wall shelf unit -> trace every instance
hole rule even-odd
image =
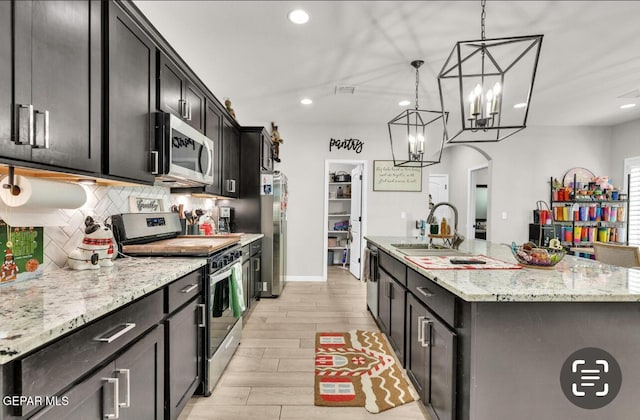
[[[629,198],[626,193],[605,190],[601,191],[592,183],[579,183],[574,174],[573,184],[569,187],[554,188],[553,176],[550,185],[550,202],[551,216],[562,244],[566,248],[576,247],[587,248],[592,247],[594,242],[604,242],[623,245],[628,244],[628,228]],[[544,225],[541,229],[552,229],[551,225]]]
[[[347,246],[348,230],[349,222],[351,215],[351,181],[347,182],[327,182],[328,202],[328,224],[326,228],[328,243],[327,249],[329,253],[328,265],[340,264],[343,256],[342,252]],[[347,265],[349,260],[349,250],[347,247]]]

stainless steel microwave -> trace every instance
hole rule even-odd
[[[213,141],[171,113],[156,113],[155,124],[156,150],[152,151],[152,172],[156,177],[156,184],[174,187],[186,187],[212,184],[214,179],[214,145]]]

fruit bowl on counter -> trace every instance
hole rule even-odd
[[[537,247],[533,242],[528,242],[520,246],[519,246],[513,242],[511,246],[511,250],[514,257],[522,266],[533,268],[542,268],[551,269],[565,257],[565,250],[560,247]]]

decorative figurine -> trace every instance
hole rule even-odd
[[[90,217],[85,218],[85,236],[81,244],[69,254],[67,262],[68,266],[72,269],[77,270],[98,269],[102,266],[107,267],[113,266],[114,250],[114,244],[113,235],[110,226],[97,223]]]
[[[225,99],[224,103],[227,110],[231,115],[234,119],[236,119],[236,115],[234,110],[232,107],[231,102],[229,98],[225,98]]]
[[[277,162],[281,161],[279,157],[279,147],[282,142],[283,144],[283,139],[281,138],[278,130],[278,126],[273,122],[271,122],[272,131],[271,134],[271,138],[273,145],[273,160]]]
[[[16,280],[19,269],[13,258],[13,254],[11,249],[7,248],[5,251],[5,260],[1,267],[0,276],[0,282],[4,282],[9,281]]]

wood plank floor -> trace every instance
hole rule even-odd
[[[339,408],[314,406],[313,386],[314,382],[314,340],[316,331],[347,331],[356,328],[380,331],[366,308],[366,285],[357,280],[347,271],[337,267],[329,267],[328,282],[288,282],[281,296],[275,299],[262,299],[255,308],[245,324],[241,343],[211,397],[192,397],[178,420],[327,420],[358,420],[365,419],[388,420],[431,420],[419,403],[414,402],[377,414],[371,414],[362,407]]]

